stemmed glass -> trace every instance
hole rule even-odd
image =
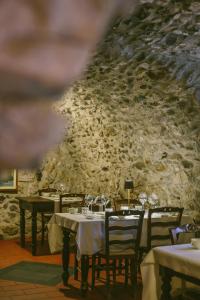
[[[65,184],[61,182],[61,183],[58,184],[57,189],[59,193],[59,194],[63,194],[65,191]]]
[[[100,196],[97,196],[94,201],[94,202],[98,207],[99,212],[102,212],[103,211],[105,206],[106,200],[104,195]]]
[[[99,209],[100,212],[104,211],[109,203],[110,201],[111,200],[107,199],[105,195],[100,195],[102,196],[97,196],[94,201],[95,204],[98,205]]]
[[[138,199],[139,197],[139,200],[142,205],[142,209],[144,210],[144,207],[146,202],[148,198],[146,193],[140,193]]]
[[[152,193],[148,198],[148,202],[149,202],[152,208],[154,208],[159,207],[159,201],[158,196],[154,193]]]
[[[102,195],[101,198],[102,201],[104,206],[104,210],[106,210],[107,206],[110,202],[110,198],[109,200],[105,195]]]
[[[94,196],[90,195],[86,195],[85,198],[85,205],[89,212],[90,208],[92,211],[92,205],[94,202]]]

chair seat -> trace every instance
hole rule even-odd
[[[103,250],[92,256],[92,281],[91,288],[94,289],[95,285],[96,273],[98,279],[100,275],[100,271],[104,270],[106,273],[106,284],[108,291],[108,298],[110,295],[110,271],[112,271],[113,279],[114,285],[116,281],[116,270],[120,270],[119,274],[122,274],[121,271],[124,270],[123,274],[124,278],[124,283],[127,287],[129,279],[131,283],[134,297],[135,296],[137,285],[138,253],[142,227],[142,224],[144,216],[144,211],[130,210],[119,210],[121,211],[109,212],[105,212],[105,244]],[[101,258],[103,258],[103,265],[101,262]]]

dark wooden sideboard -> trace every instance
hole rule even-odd
[[[25,212],[26,210],[30,212],[31,212],[32,232],[32,246],[31,244],[32,250],[32,255],[36,255],[37,251],[37,214],[39,213],[43,213],[47,212],[52,213],[54,212],[54,201],[40,197],[41,196],[34,196],[30,197],[29,196],[25,197],[15,197],[19,200],[20,216],[20,243],[21,247],[25,248],[25,230],[26,226],[25,221],[26,220],[25,216]]]

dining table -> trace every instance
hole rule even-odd
[[[162,246],[153,248],[147,255],[141,265],[141,272],[143,285],[143,289],[142,300],[171,300],[171,292],[178,288],[182,289],[186,287],[187,283],[191,284],[200,285],[200,249],[196,249],[190,244],[177,244],[179,245]],[[200,289],[199,294],[200,296]]]
[[[74,234],[77,247],[77,259],[81,261],[82,274],[81,287],[81,292],[84,294],[87,290],[88,285],[87,283],[88,261],[88,257],[94,254],[103,249],[104,246],[105,234],[104,230],[105,226],[105,212],[96,212],[89,215],[84,215],[80,213],[55,213],[50,220],[48,224],[48,234],[49,246],[51,253],[55,253],[62,252],[63,274],[62,273],[63,284],[68,285],[69,274],[68,270],[69,264],[69,247],[70,235]],[[145,248],[147,245],[147,234],[148,212],[146,212],[144,216],[140,246]],[[191,215],[182,215],[182,222],[187,223],[192,223]],[[169,218],[167,215],[163,215],[159,214],[154,216],[154,217],[164,221]]]
[[[57,194],[58,195],[32,196],[23,196],[17,197],[15,198],[19,201],[20,217],[20,244],[23,249],[25,246],[25,241],[26,219],[26,211],[30,212],[31,214],[31,247],[32,255],[35,256],[37,252],[37,220],[38,213],[41,213],[46,214],[44,213],[52,214],[58,212],[59,212],[59,195]],[[76,202],[80,202],[83,200],[79,198],[76,199],[64,199],[62,200],[71,205]]]

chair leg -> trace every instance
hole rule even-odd
[[[76,252],[74,255],[74,280],[78,280],[78,261],[76,256]]]
[[[130,267],[131,273],[130,271],[131,275],[131,283],[133,288],[133,292],[134,298],[135,300],[137,288],[137,276],[138,264],[136,263],[136,259],[134,260],[135,259],[131,259]]]
[[[129,285],[128,284],[129,269],[129,261],[126,257],[125,262],[125,286]]]
[[[42,212],[41,217],[41,228],[42,226],[41,233],[41,244],[43,245],[44,244],[45,230],[45,224],[44,215]]]
[[[98,268],[97,271],[97,278],[100,278],[100,268]],[[99,255],[98,260],[98,266],[101,266],[101,258]]]
[[[116,259],[114,259],[113,262],[113,282],[115,285],[116,281]]]
[[[142,262],[144,254],[144,252],[141,248],[139,251],[139,255],[138,262],[139,260],[138,267],[138,272],[140,272],[140,265]]]
[[[91,289],[93,290],[95,286],[95,280],[96,266],[96,257],[94,254],[92,257],[92,276]]]
[[[110,285],[110,267],[109,262],[110,264],[109,259],[106,259],[106,286],[109,291]]]
[[[121,275],[122,273],[123,265],[123,261],[120,257],[118,264],[118,274]]]
[[[108,259],[106,259],[106,284],[107,294],[106,299],[109,300],[111,299],[110,282],[110,260]]]

